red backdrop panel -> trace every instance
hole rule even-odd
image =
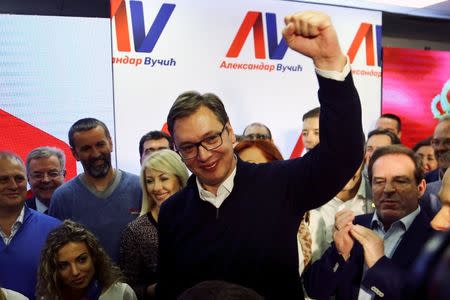
[[[402,141],[406,146],[411,147],[419,141],[426,138],[432,134],[439,117],[448,112],[448,107],[449,94],[445,86],[446,82],[450,80],[450,52],[395,48],[385,47],[383,51],[382,104],[382,113],[393,113],[399,116],[402,120]],[[438,97],[437,101],[433,105],[433,98]],[[433,107],[437,112],[433,113]]]

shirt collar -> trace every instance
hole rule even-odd
[[[19,215],[14,224],[15,226],[15,224],[19,224],[19,225],[23,224],[25,212],[25,206],[23,206]]]
[[[36,197],[35,196],[36,204],[36,210],[42,213],[44,213],[47,209],[48,211],[48,208],[41,200]]]
[[[229,195],[232,191],[234,187],[234,180],[236,173],[237,168],[237,164],[236,164],[231,174],[222,182],[218,188],[216,195],[204,189],[197,176],[196,179],[196,183],[199,191],[199,195],[202,200],[209,202],[218,209],[223,202]]]
[[[402,224],[405,230],[406,231],[407,231],[413,222],[416,217],[420,212],[421,210],[419,205],[417,209],[412,212],[399,220],[398,220],[391,225],[391,227],[396,224]],[[384,226],[378,217],[377,213],[375,212],[371,221],[371,227],[372,229],[376,226],[380,227],[384,229]]]

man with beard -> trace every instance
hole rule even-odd
[[[79,120],[73,124],[69,131],[68,137],[72,152],[77,161],[81,162],[84,172],[63,185],[54,192],[48,214],[62,220],[71,219],[84,225],[95,234],[107,252],[114,261],[118,261],[121,231],[138,215],[141,204],[142,194],[138,176],[113,168],[111,164],[111,154],[113,146],[109,130],[103,122],[93,118],[87,118]]]
[[[65,169],[65,155],[63,151],[57,148],[51,147],[39,147],[34,149],[27,155],[26,164],[28,182],[34,195],[26,200],[26,205],[30,208],[46,214],[48,213],[48,209],[52,195],[56,189],[64,183]]]

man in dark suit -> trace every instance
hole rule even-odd
[[[57,148],[51,147],[39,147],[34,149],[27,155],[26,164],[28,181],[30,185],[33,196],[26,200],[26,205],[30,208],[38,211],[47,214],[48,209],[53,192],[64,183],[65,171],[65,156],[63,151]]]
[[[407,271],[417,256],[422,246],[433,233],[429,223],[430,219],[420,208],[418,204],[420,198],[424,192],[425,186],[420,160],[411,150],[399,145],[393,145],[380,148],[375,151],[369,163],[369,178],[371,182],[373,191],[373,198],[377,212],[356,217],[351,211],[343,210],[336,214],[336,221],[333,235],[334,243],[317,262],[305,271],[304,282],[306,290],[309,296],[316,299],[327,299],[333,295],[338,299],[402,299],[405,281],[408,277]]]

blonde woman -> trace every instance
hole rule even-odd
[[[158,215],[161,204],[171,196],[185,186],[188,178],[188,172],[186,167],[177,153],[171,150],[166,149],[157,151],[153,153],[145,159],[142,165],[140,176],[140,180],[143,193],[141,212],[139,217],[128,225],[122,235],[120,251],[120,265],[129,283],[133,288],[139,299],[145,299],[153,293],[154,284],[156,283],[156,270],[158,262]]]
[[[121,281],[122,276],[119,268],[113,264],[111,260],[92,233],[82,225],[67,219],[66,221],[49,233],[46,243],[42,251],[38,274],[37,291],[37,299],[44,300],[82,300],[86,299],[93,300],[103,300],[116,299],[133,300],[137,299],[131,287]]]

